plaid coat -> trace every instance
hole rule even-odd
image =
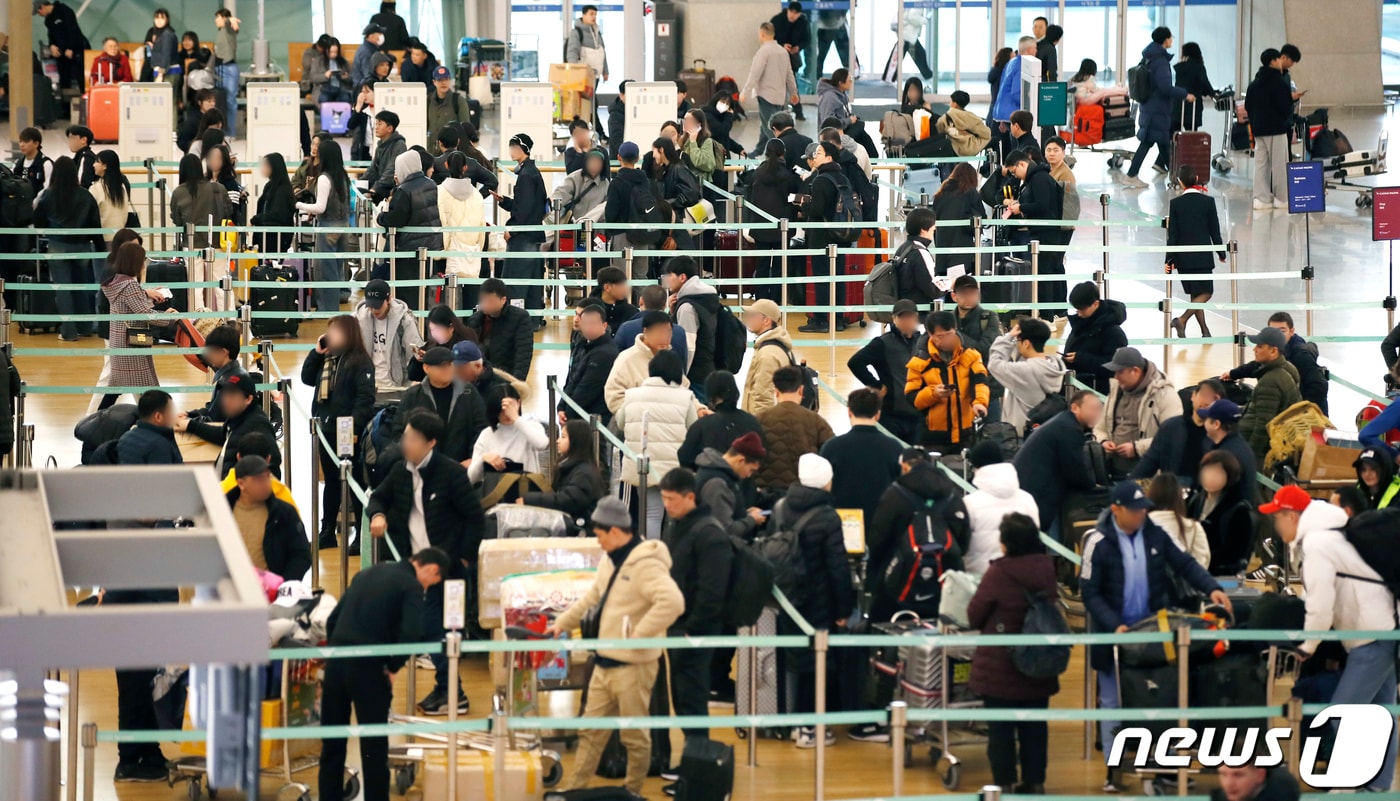
[[[108,300],[113,314],[140,314],[154,312],[153,304],[137,280],[129,276],[119,275],[101,288]],[[111,366],[110,387],[138,387],[159,385],[152,356],[110,355]],[[127,321],[115,320],[110,323],[108,342],[108,348],[127,348]]]

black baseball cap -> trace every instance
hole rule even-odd
[[[373,309],[381,308],[388,300],[391,294],[391,289],[387,281],[380,279],[373,279],[366,284],[363,296],[365,304]]]
[[[435,346],[428,349],[425,353],[422,359],[422,364],[426,366],[439,366],[453,363],[454,357],[452,349],[442,346]]]
[[[263,457],[254,455],[245,456],[238,460],[234,467],[234,474],[236,479],[242,479],[267,474],[270,470],[270,465]]]
[[[952,289],[954,293],[967,289],[977,289],[979,285],[975,277],[969,274],[965,274],[957,277],[952,285]]]
[[[364,38],[374,34],[382,34],[387,33],[383,27],[376,23],[371,22],[363,28],[362,35]]]
[[[894,303],[892,311],[892,316],[897,317],[906,314],[912,314],[919,315],[919,310],[917,305],[914,301],[907,299],[900,299]]]

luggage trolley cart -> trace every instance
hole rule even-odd
[[[1136,150],[1130,149],[1108,147],[1108,143],[1125,141],[1136,137],[1136,123],[1135,104],[1130,101],[1127,96],[1110,96],[1095,104],[1102,107],[1104,119],[1101,141],[1090,144],[1081,144],[1076,142],[1077,125],[1075,112],[1077,108],[1071,91],[1070,136],[1069,140],[1071,155],[1075,149],[1082,149],[1089,152],[1107,154],[1109,158],[1107,163],[1110,169],[1121,169],[1126,159],[1131,159]]]
[[[974,709],[982,707],[982,702],[971,692],[969,684],[973,646],[943,646],[936,640],[878,649],[870,662],[876,680],[895,681],[896,697],[915,709]],[[920,729],[911,728],[906,739],[906,765],[912,764],[913,742],[931,743],[930,758],[936,764],[944,759],[949,764],[939,777],[946,790],[957,790],[961,777],[961,760],[953,752],[954,747],[986,744],[985,728],[969,724],[961,724],[945,720],[928,724]],[[975,633],[960,629],[948,622],[925,621],[907,610],[893,616],[889,623],[873,624],[879,633],[895,635],[960,634]]]
[[[1225,113],[1221,142],[1221,150],[1213,156],[1211,163],[1215,170],[1222,175],[1228,175],[1234,168],[1234,162],[1230,155],[1230,146],[1231,126],[1234,120],[1233,112],[1235,101],[1235,93],[1232,85],[1219,90],[1213,98],[1215,110]]]
[[[1351,180],[1356,177],[1375,176],[1384,175],[1387,171],[1388,132],[1383,130],[1379,136],[1376,148],[1372,150],[1358,150],[1345,154],[1323,159],[1326,189],[1358,192],[1355,202],[1356,208],[1370,208],[1373,203],[1372,191],[1375,187],[1371,185],[1356,183]]]
[[[324,660],[281,660],[280,665],[280,716],[277,722],[282,727],[319,724],[321,689],[324,667]],[[311,785],[295,780],[296,774],[317,769],[320,763],[319,752],[305,753],[305,741],[282,740],[264,743],[262,777],[280,778],[284,782],[277,795],[279,799],[293,797],[298,801],[312,801]],[[217,798],[218,788],[207,787],[207,758],[202,755],[181,756],[170,763],[169,786],[186,781],[189,801],[198,801],[206,790],[210,799]],[[361,784],[358,771],[349,767],[345,768],[344,798],[358,797]],[[270,757],[280,752],[280,764],[269,765]],[[289,796],[289,790],[295,790],[296,796]],[[316,739],[313,734],[307,741]]]
[[[559,753],[543,747],[543,742],[537,734],[518,732],[507,728],[498,740],[496,732],[464,732],[456,735],[459,748],[494,754],[500,741],[508,753],[520,753],[540,759],[540,774],[542,787],[554,787],[563,779],[564,771]],[[411,743],[390,745],[389,761],[393,769],[394,787],[398,794],[407,795],[417,782],[429,752],[445,752],[448,747],[448,735],[421,734],[413,736]],[[507,693],[497,691],[492,698],[493,712],[506,716],[509,705]],[[415,723],[441,722],[441,718],[435,719],[411,716],[391,715],[390,722]]]

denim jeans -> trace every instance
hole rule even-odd
[[[53,259],[49,263],[51,281],[56,284],[91,284],[95,282],[91,242],[70,242],[50,241],[48,249],[51,254],[84,254],[77,257]],[[96,314],[96,295],[92,289],[56,291],[55,302],[59,315]],[[65,321],[60,324],[60,336],[68,340],[94,334],[96,329],[95,322],[91,320],[77,321]]]
[[[1117,675],[1112,671],[1097,671],[1098,707],[1102,709],[1120,709]],[[1100,724],[1100,734],[1103,754],[1106,760],[1111,754],[1114,735],[1122,727],[1122,721],[1102,720]]]
[[[1331,704],[1392,704],[1396,702],[1397,676],[1395,666],[1397,644],[1393,641],[1378,641],[1355,648],[1348,652],[1347,663],[1331,700]],[[1367,788],[1375,792],[1388,792],[1394,778],[1397,750],[1397,731],[1392,727],[1389,734],[1389,743],[1381,771]]]
[[[319,259],[312,261],[315,281],[328,281],[345,282],[343,259]],[[340,308],[340,288],[325,287],[312,290],[318,312],[338,312]],[[335,245],[331,244],[325,234],[317,233],[315,239],[315,248],[317,253],[340,252],[344,237]],[[345,223],[334,223],[339,226]]]
[[[237,135],[237,119],[240,72],[238,63],[225,63],[217,66],[216,73],[219,87],[226,91],[225,126],[226,137],[232,138]]]

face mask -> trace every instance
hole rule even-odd
[[[717,103],[716,106],[717,110],[721,113],[727,112],[729,108],[728,104],[724,103]]]

